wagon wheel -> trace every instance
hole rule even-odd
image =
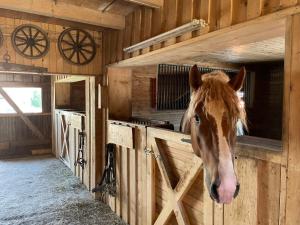
[[[0,31],[0,47],[2,47],[3,43],[3,35],[1,29]]]
[[[11,38],[12,40],[12,44],[15,50],[21,55],[27,58],[34,59],[40,58],[46,55],[49,49],[49,40],[47,35],[45,31],[44,31],[40,28],[34,25],[21,25],[16,28],[13,33]]]
[[[58,47],[61,54],[64,59],[73,64],[79,65],[83,65],[87,64],[92,61],[95,56],[96,52],[96,45],[91,35],[87,32],[81,29],[74,28],[70,28],[65,30],[60,34],[58,41]]]

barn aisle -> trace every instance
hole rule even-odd
[[[68,224],[77,225],[75,224],[85,225],[96,224],[100,225],[104,224],[106,225],[125,224],[111,211],[109,207],[97,201],[93,200],[89,193],[79,181],[61,161],[49,156],[31,157],[19,159],[0,160],[0,224],[3,225],[42,225],[49,224],[53,225]]]

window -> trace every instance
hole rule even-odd
[[[7,94],[14,102],[20,109],[23,113],[41,113],[42,111],[42,88],[36,87],[4,87],[3,89]],[[12,113],[16,113],[12,106],[8,103],[4,97],[0,95],[0,113],[6,113],[4,114]]]
[[[156,109],[159,110],[183,110],[187,108],[189,103],[190,97],[189,74],[190,66],[171,65],[165,64],[160,64],[158,68],[157,84]],[[213,68],[202,67],[198,67],[199,73],[203,74],[211,72],[215,70],[222,70],[230,76],[235,75],[238,70],[225,69]]]

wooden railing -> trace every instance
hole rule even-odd
[[[187,224],[224,225],[280,224],[279,221],[283,221],[285,214],[286,166],[280,162],[278,152],[267,152],[263,149],[253,149],[238,144],[238,150],[235,168],[241,188],[239,196],[229,205],[220,205],[211,200],[204,184],[204,173],[201,160],[194,153],[189,142],[190,136],[172,131],[115,121],[109,121],[109,142],[117,144],[117,198],[109,198],[109,205],[124,221],[131,225]]]

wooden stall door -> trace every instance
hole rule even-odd
[[[108,128],[108,143],[112,143],[116,145],[116,179],[117,193],[116,197],[108,196],[108,203],[113,211],[127,223],[131,225],[152,225],[151,221],[147,220],[147,219],[152,212],[149,208],[149,204],[152,204],[151,199],[152,181],[153,177],[152,164],[152,156],[145,153],[146,143],[146,127],[144,126],[116,121],[109,121]]]
[[[81,182],[85,184],[89,189],[89,182],[86,181],[85,176],[87,176],[84,171],[76,161],[78,156],[79,146],[79,132],[83,131],[86,123],[86,117],[82,114],[77,114],[73,112],[69,112],[62,110],[55,110],[55,122],[56,130],[55,128],[56,136],[56,148],[59,154],[59,158],[63,161],[65,165],[69,167],[75,176],[79,177]],[[88,147],[85,145],[84,152],[88,151]],[[87,141],[85,139],[85,144]],[[89,170],[86,172],[89,173]]]
[[[155,163],[149,172],[152,174],[152,188],[148,195],[151,202],[148,205],[149,214],[147,220],[150,224],[161,225],[168,224],[172,225],[176,224],[180,225],[203,224],[203,199],[204,195],[203,180],[202,160],[194,154],[190,143],[187,143],[191,136],[166,130],[154,128],[147,128],[147,147],[148,151],[152,152],[152,159],[155,159]]]

